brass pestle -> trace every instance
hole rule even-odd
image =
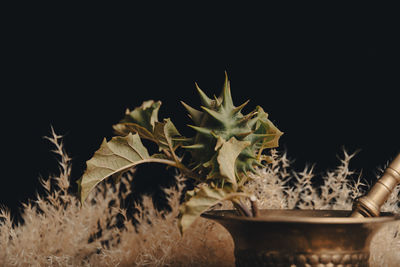
[[[378,217],[380,214],[380,209],[392,192],[397,185],[400,184],[400,152],[393,161],[389,165],[386,169],[381,177],[370,190],[367,195],[359,198],[353,203],[353,212],[351,213],[351,217],[361,218],[362,217]]]

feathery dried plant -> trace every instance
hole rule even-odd
[[[136,207],[139,211],[134,217],[137,223],[133,224],[133,220],[128,218],[126,209],[121,209],[121,202],[130,192],[132,173],[128,173],[121,181],[119,185],[104,183],[90,194],[86,203],[82,207],[78,198],[67,190],[70,188],[71,162],[69,156],[65,153],[61,137],[52,131],[52,136],[48,138],[56,147],[54,151],[60,158],[60,175],[46,179],[41,179],[41,184],[47,192],[45,196],[37,195],[36,200],[30,203],[24,204],[22,218],[25,223],[14,225],[10,214],[6,209],[0,209],[0,266],[169,266],[204,266],[205,264],[213,266],[230,266],[234,263],[231,255],[223,255],[226,251],[233,254],[233,243],[229,235],[222,227],[204,219],[198,220],[194,225],[195,230],[188,233],[182,238],[177,225],[178,204],[183,182],[182,177],[178,177],[178,186],[174,189],[165,189],[172,212],[167,213],[157,210],[149,197],[144,197],[142,205]],[[231,257],[231,261],[212,263],[223,258]],[[216,247],[231,247],[231,250],[217,251]]]
[[[344,150],[344,158],[340,160],[340,164],[334,171],[328,171],[324,177],[322,177],[323,184],[319,186],[314,185],[313,180],[314,176],[313,167],[306,166],[303,171],[297,172],[290,168],[290,162],[287,157],[286,153],[279,155],[276,149],[271,151],[272,164],[267,168],[258,168],[257,173],[252,175],[254,179],[247,184],[247,189],[251,192],[255,193],[261,208],[278,209],[335,209],[350,210],[354,199],[364,194],[368,185],[362,181],[361,174],[355,180],[352,176],[356,173],[348,168],[350,161],[356,154],[349,154]]]
[[[181,236],[177,224],[177,216],[179,212],[179,201],[183,185],[184,177],[177,176],[177,187],[165,189],[172,212],[160,211],[153,207],[151,197],[144,197],[142,205],[136,207],[138,211],[132,220],[126,210],[120,205],[129,194],[133,173],[128,173],[117,186],[105,183],[91,193],[86,204],[82,206],[76,196],[68,190],[70,186],[71,164],[70,159],[65,152],[60,136],[53,133],[48,139],[57,147],[54,151],[60,158],[60,172],[58,176],[40,180],[48,193],[44,196],[37,196],[35,201],[24,205],[23,224],[13,225],[10,213],[4,209],[0,209],[0,266],[234,266],[233,242],[228,232],[222,227],[210,221],[200,218],[191,226],[192,230]],[[257,196],[260,208],[272,208],[289,209],[296,208],[339,209],[351,209],[352,200],[367,189],[360,176],[353,180],[355,173],[349,170],[349,163],[354,154],[345,153],[338,167],[325,175],[323,185],[319,187],[313,185],[313,168],[306,168],[301,172],[292,171],[286,155],[271,150],[272,164],[266,168],[259,168],[254,175],[259,177],[246,184],[246,188]],[[399,262],[400,240],[400,224],[395,224],[384,228],[373,240],[371,250],[371,266],[395,266]],[[384,211],[399,212],[398,197],[400,187],[396,187],[396,191],[383,207]],[[227,208],[229,204],[218,208]]]

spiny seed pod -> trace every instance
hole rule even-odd
[[[268,118],[268,114],[259,106],[253,111],[244,116],[241,111],[247,105],[248,101],[239,106],[235,107],[231,96],[230,83],[226,75],[224,86],[221,95],[217,98],[211,99],[196,85],[197,90],[201,100],[201,107],[202,111],[195,109],[182,102],[194,124],[189,126],[197,132],[190,145],[183,146],[190,151],[192,157],[191,168],[200,173],[206,173],[208,178],[212,177],[214,173],[218,171],[215,162],[219,145],[218,142],[230,140],[233,137],[240,141],[247,141],[251,144],[245,148],[239,155],[235,162],[236,172],[238,178],[249,171],[254,172],[254,167],[261,165],[261,161],[264,159],[261,154],[264,149],[278,146],[279,137],[283,134]]]
[[[226,77],[224,86],[220,97],[211,99],[196,85],[202,103],[201,112],[183,103],[194,123],[191,127],[198,133],[192,138],[186,138],[180,134],[169,118],[159,121],[157,116],[161,102],[146,101],[139,107],[127,112],[124,119],[114,127],[116,133],[123,136],[115,136],[108,141],[104,139],[100,147],[87,162],[87,169],[78,182],[81,201],[84,202],[88,195],[95,186],[106,178],[113,177],[117,180],[123,173],[141,164],[148,163],[160,163],[180,169],[185,176],[192,178],[198,182],[195,188],[187,192],[185,202],[180,206],[179,225],[181,232],[185,231],[204,211],[224,200],[230,200],[240,212],[247,215],[252,214],[241,202],[240,198],[252,196],[245,191],[243,186],[250,177],[246,173],[255,171],[254,167],[261,164],[262,160],[266,159],[262,154],[264,149],[278,146],[278,140],[282,134],[268,118],[268,114],[258,105],[253,112],[244,115],[241,111],[248,101],[237,107],[233,104],[228,78]],[[142,138],[155,142],[161,152],[151,155],[141,141]],[[190,152],[189,164],[175,153],[181,147]]]

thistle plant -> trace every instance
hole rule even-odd
[[[188,138],[181,135],[169,117],[159,122],[158,113],[162,101],[148,100],[132,111],[127,110],[124,118],[113,127],[117,135],[109,141],[105,140],[87,163],[86,171],[78,182],[81,201],[83,203],[92,189],[103,180],[112,177],[117,182],[124,173],[142,163],[161,163],[177,168],[185,176],[195,181],[195,189],[188,191],[180,208],[179,223],[180,230],[184,232],[204,211],[225,200],[230,200],[240,213],[247,216],[254,216],[256,208],[249,209],[242,200],[248,198],[252,200],[251,193],[246,192],[244,185],[251,179],[249,174],[255,173],[255,166],[262,166],[270,159],[262,153],[266,149],[278,147],[278,141],[282,133],[268,118],[268,114],[259,106],[246,115],[242,114],[242,110],[249,101],[235,107],[233,102],[228,78],[225,74],[225,82],[220,97],[209,98],[196,84],[196,88],[201,100],[201,110],[193,108],[183,102],[182,103],[193,123],[190,127],[196,131],[195,136]],[[159,152],[151,155],[143,144],[141,139],[147,139],[158,145]]]

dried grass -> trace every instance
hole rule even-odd
[[[24,205],[23,224],[13,225],[10,214],[4,209],[0,210],[0,266],[234,266],[232,238],[223,227],[205,219],[198,219],[190,231],[181,236],[177,226],[177,220],[179,201],[183,185],[183,177],[177,177],[177,187],[165,189],[172,212],[159,211],[153,206],[151,198],[144,196],[142,204],[136,207],[137,212],[132,219],[127,210],[121,207],[125,198],[130,194],[130,187],[133,177],[132,173],[127,175],[115,186],[105,182],[91,194],[82,207],[75,195],[69,192],[71,168],[70,159],[64,151],[60,136],[53,133],[49,139],[56,147],[54,152],[60,156],[60,174],[42,181],[43,188],[48,192],[45,196],[37,196],[36,200]],[[313,167],[307,167],[301,172],[293,171],[285,154],[279,154],[275,149],[272,153],[273,163],[267,168],[260,168],[246,187],[257,195],[260,208],[271,208],[290,209],[294,208],[313,209],[350,209],[354,198],[362,194],[368,188],[363,184],[360,174],[354,179],[355,173],[349,170],[349,163],[354,154],[349,155],[345,152],[339,166],[333,171],[325,173],[323,186],[313,186]],[[390,266],[399,261],[400,242],[399,223],[383,229],[374,239],[372,245],[371,266]],[[398,195],[400,187],[396,187],[396,191],[384,206],[384,210],[399,213]]]
[[[37,196],[35,201],[24,205],[23,224],[13,225],[10,213],[5,209],[0,209],[0,266],[141,266],[233,266],[233,243],[231,237],[222,227],[204,219],[197,220],[192,230],[181,237],[177,225],[178,207],[183,178],[177,176],[177,188],[165,190],[167,194],[172,211],[168,213],[157,210],[153,205],[151,198],[144,196],[142,204],[135,207],[139,212],[134,214],[134,218],[130,218],[127,210],[121,208],[121,203],[130,193],[130,188],[133,177],[131,173],[122,178],[121,183],[114,186],[109,183],[105,183],[92,192],[82,207],[76,195],[69,193],[71,169],[70,159],[64,150],[61,137],[53,133],[49,140],[57,147],[54,151],[60,158],[60,172],[58,176],[40,180],[47,193],[45,196]],[[221,264],[220,258],[232,259]],[[218,247],[224,247],[223,251],[214,248]]]
[[[290,168],[290,162],[287,158],[286,154],[279,155],[276,150],[271,150],[272,164],[267,168],[258,168],[256,174],[249,176],[253,179],[248,183],[247,188],[249,191],[255,193],[261,208],[278,209],[319,209],[350,210],[354,199],[364,194],[367,184],[362,181],[361,175],[354,179],[355,172],[349,169],[349,162],[356,154],[348,154],[345,150],[343,159],[340,159],[340,163],[335,170],[327,172],[322,178],[323,184],[317,187],[313,181],[314,177],[313,166],[310,167],[306,166],[303,171],[297,172]],[[392,201],[396,200],[393,197]]]

